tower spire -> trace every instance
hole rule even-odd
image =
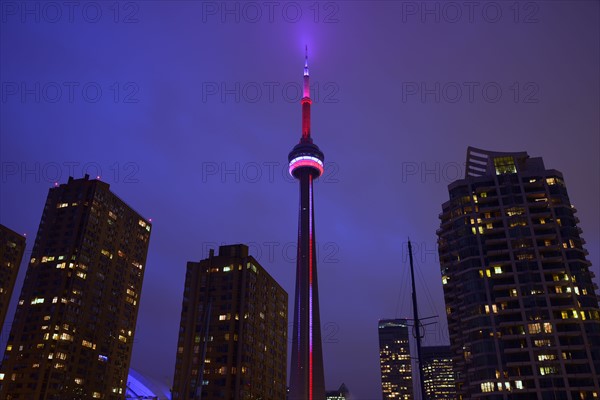
[[[312,142],[310,135],[310,108],[312,101],[310,98],[309,71],[308,64],[308,50],[306,45],[305,50],[305,62],[304,66],[303,87],[303,98],[301,99],[302,111],[302,141],[308,142]]]
[[[308,50],[306,45],[305,47],[305,59],[304,72],[304,76],[309,76],[308,59]]]

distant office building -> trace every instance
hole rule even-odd
[[[574,208],[571,204],[562,174],[558,170],[546,169],[541,158],[530,158],[525,152],[503,153],[468,148],[466,177],[449,185],[450,200],[444,203],[438,235],[440,261],[453,360],[457,374],[457,392],[461,399],[597,399],[600,395],[600,312],[590,267]]]
[[[3,328],[13,290],[18,273],[19,268],[25,249],[25,238],[21,235],[0,224],[0,331]]]
[[[328,400],[350,400],[350,394],[348,389],[344,383],[342,383],[340,387],[336,390],[330,391],[326,391],[326,394],[325,399]]]
[[[412,400],[413,396],[413,386],[409,339],[409,330],[406,319],[389,319],[387,320],[380,320],[378,325],[379,337],[380,361],[383,399],[401,399]]]
[[[445,400],[456,399],[455,376],[452,361],[452,354],[449,346],[422,346],[421,356],[423,364],[423,380],[426,394],[428,400]]]
[[[109,185],[98,180],[90,180],[87,175],[82,179],[69,178],[69,183],[50,188],[18,304],[0,373],[0,398],[10,400],[124,399],[151,227],[149,223],[109,190]]]
[[[173,387],[173,400],[189,400],[194,399],[210,400],[223,399],[238,400],[253,399],[278,400],[286,398],[287,344],[287,294],[281,287],[249,253],[246,245],[219,246],[219,253],[216,257],[212,249],[208,259],[188,263],[184,291]]]

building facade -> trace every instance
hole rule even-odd
[[[421,356],[423,364],[423,379],[425,391],[428,400],[456,400],[455,377],[452,361],[452,354],[449,346],[422,346]]]
[[[348,389],[344,383],[343,382],[337,390],[327,391],[326,393],[325,400],[350,400],[351,398],[350,393]]]
[[[409,338],[409,327],[406,319],[388,319],[379,321],[378,327],[382,391],[384,400],[413,400],[413,388],[412,371]]]
[[[531,158],[525,153],[502,153],[468,148],[466,177],[449,185],[450,200],[443,204],[438,240],[441,269],[452,352],[457,375],[457,391],[460,399],[597,399],[600,395],[600,313],[595,285],[574,208],[571,204],[562,174],[558,170],[546,169],[541,158]]]
[[[172,400],[214,400],[218,399],[239,400],[254,399],[277,400],[286,398],[287,344],[287,293],[248,252],[247,245],[220,246],[218,256],[211,250],[209,258],[198,262],[189,262],[187,266],[174,378]]]
[[[19,269],[25,249],[26,244],[25,237],[0,224],[0,330],[4,330],[4,324]]]
[[[324,155],[314,143],[311,134],[310,115],[311,107],[308,61],[306,55],[304,70],[302,108],[302,134],[299,142],[288,155],[290,174],[299,181],[300,197],[295,298],[290,377],[289,400],[319,400],[325,398],[325,390],[318,289],[316,244],[313,193],[313,183],[324,171]]]
[[[151,228],[150,222],[143,218],[109,190],[109,185],[98,180],[90,180],[87,175],[81,179],[69,178],[68,183],[50,189],[47,198],[19,300],[0,373],[0,398],[10,400],[124,399]]]

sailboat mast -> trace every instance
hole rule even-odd
[[[420,330],[421,326],[418,313],[417,299],[415,282],[413,261],[412,248],[410,240],[408,240],[408,245],[410,265],[412,289],[412,294],[413,312],[415,339],[416,337],[417,353],[418,365],[417,378],[418,378],[421,395],[421,400],[426,400],[426,395],[424,386],[423,375],[423,367],[421,351],[421,334]]]

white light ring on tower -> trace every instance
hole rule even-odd
[[[324,166],[322,161],[315,157],[311,156],[299,156],[290,161],[289,166],[289,172],[293,177],[293,172],[296,168],[303,167],[310,167],[314,168],[319,171],[319,174],[322,175],[324,171]]]

